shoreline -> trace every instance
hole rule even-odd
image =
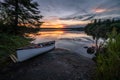
[[[86,46],[90,46],[92,44],[90,40],[89,42],[89,40],[84,42],[84,40],[82,41],[77,40],[79,41],[76,40],[57,40],[56,43],[56,48],[58,48],[70,50],[70,51],[82,56],[88,58],[92,59],[95,55],[93,54],[89,54],[87,53],[87,49],[83,48]]]
[[[68,50],[57,48],[56,49],[50,52],[43,54],[31,59],[21,63],[13,64],[7,68],[9,69],[3,72],[9,74],[2,74],[0,77],[1,78],[3,78],[5,80],[40,80],[38,79],[45,80],[80,80],[78,79],[85,80],[92,80],[94,70],[95,64],[91,59],[81,56]],[[24,74],[24,78],[23,76]]]
[[[74,37],[70,36],[72,37],[66,37],[68,36],[66,32],[66,35],[62,36],[64,35],[59,35],[58,37],[54,36],[55,37],[51,36],[53,37],[48,37],[51,35],[47,34],[47,36],[40,37],[43,35],[34,37],[36,39],[31,42],[32,43],[36,43],[34,44],[41,43],[44,41],[44,42],[53,41],[53,40],[57,42],[55,44],[56,48],[60,48],[69,50],[76,53],[88,58],[92,59],[95,55],[93,54],[88,54],[86,49],[83,47],[88,46],[90,46],[94,44],[94,39],[93,41],[92,37],[85,36],[87,37],[81,36]],[[77,35],[76,33],[75,35]]]

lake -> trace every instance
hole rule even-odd
[[[55,46],[57,47],[55,48],[60,48],[69,50],[76,53],[86,57],[91,58],[95,55],[93,53],[92,55],[87,53],[85,48],[83,47],[88,46],[89,46],[95,43],[94,42],[94,41],[92,37],[87,35],[84,31],[66,31],[58,30],[60,31],[56,30],[58,31],[41,31],[35,34],[30,34],[29,36],[35,39],[35,40],[31,42],[33,43],[37,43],[35,44],[48,41],[55,40],[56,42]]]

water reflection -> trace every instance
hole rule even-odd
[[[82,55],[86,57],[92,58],[93,56],[94,55],[87,54],[86,49],[84,49],[84,47],[89,45],[93,44],[93,40],[91,36],[89,36],[82,31],[83,32],[79,31],[65,31],[59,30],[61,31],[41,31],[35,34],[29,34],[30,37],[35,38],[35,40],[31,42],[34,43],[38,43],[48,41],[55,40],[56,42],[55,46],[57,47],[55,48],[61,48],[65,49],[70,50],[77,53]]]
[[[46,41],[55,40],[68,39],[76,39],[83,38],[87,38],[91,37],[87,35],[83,32],[79,31],[64,31],[60,30],[58,31],[41,31],[33,35],[34,34],[29,34],[29,36],[34,38],[36,39],[32,42],[37,43]]]

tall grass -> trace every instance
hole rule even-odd
[[[106,49],[104,53],[98,53],[97,58],[97,62],[96,75],[95,80],[120,80],[120,34],[116,34],[118,33],[114,30],[113,30],[112,34],[109,35],[109,40],[106,45],[106,47],[105,45]]]
[[[15,54],[17,48],[25,46],[29,44],[30,39],[27,39],[21,36],[17,36],[3,33],[1,34],[0,35],[0,67],[6,65],[9,61],[8,62],[9,57],[8,59],[9,55],[10,54]]]

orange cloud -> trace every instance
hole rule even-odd
[[[106,11],[108,10],[99,8],[97,9],[92,10],[97,13],[107,12]]]
[[[84,25],[88,23],[89,23],[89,21],[85,21],[71,20],[60,20],[59,18],[53,17],[54,18],[46,19],[42,20],[46,23],[42,23],[44,24],[40,27],[43,28],[64,28],[65,26],[78,25]]]
[[[88,23],[89,23],[89,21],[85,21],[73,20],[60,20],[61,23],[67,26],[72,25],[84,25]]]
[[[42,24],[41,28],[63,28],[64,26],[65,25],[59,24],[57,24],[54,22],[49,21],[51,22],[46,22]]]
[[[96,8],[98,9],[93,9],[93,12],[100,13],[113,11],[118,10],[120,10],[120,8],[116,8],[108,9],[100,8]]]

